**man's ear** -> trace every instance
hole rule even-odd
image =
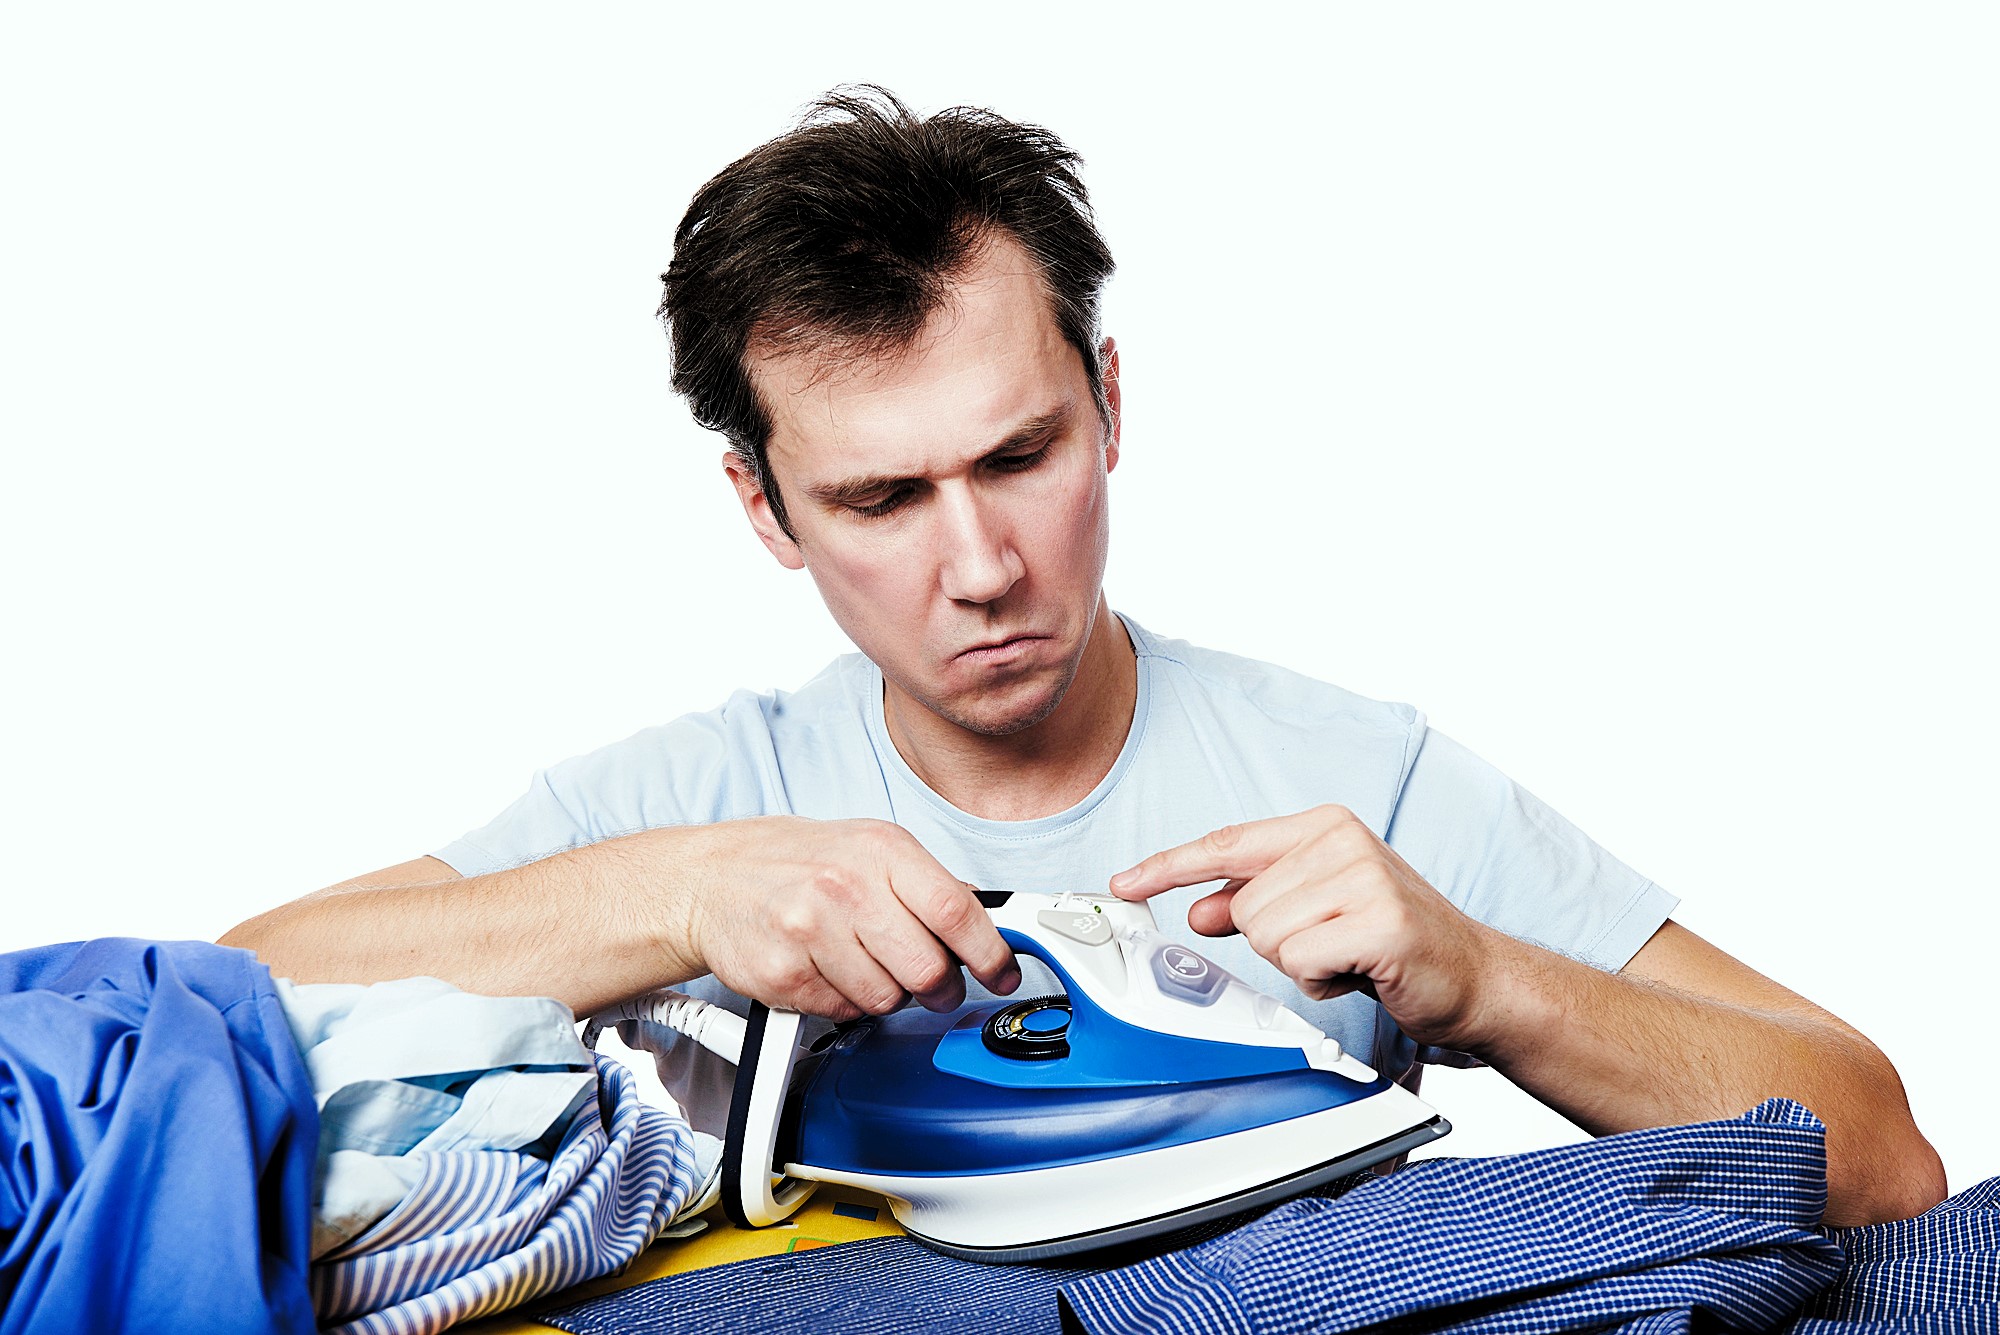
[[[805,563],[796,543],[786,535],[776,520],[762,486],[751,474],[751,470],[733,450],[725,452],[722,460],[725,471],[734,487],[745,512],[757,536],[781,565],[793,570],[803,569]]]
[[[1122,393],[1119,377],[1118,351],[1114,339],[1106,336],[1100,348],[1100,373],[1102,377],[1110,416],[1105,465],[1107,473],[1115,468],[1118,461],[1122,427]]]

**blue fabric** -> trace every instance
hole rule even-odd
[[[1849,1259],[1837,1285],[1812,1299],[1787,1335],[1859,1335],[1863,1332],[1956,1332],[1970,1335],[2000,1333],[2000,1178],[1994,1178],[1961,1193],[1916,1219],[1830,1231]]]
[[[319,1164],[315,1182],[313,1256],[320,1259],[387,1215],[426,1176],[425,1158],[435,1153],[525,1150],[545,1162],[574,1112],[597,1092],[599,1077],[568,1008],[550,997],[492,997],[465,992],[436,978],[419,977],[368,984],[275,984],[310,1076],[320,1111]]]
[[[312,1088],[265,969],[248,952],[201,943],[107,939],[0,954],[0,1335],[89,1331],[311,1332],[316,1327],[307,1288],[310,1198],[317,1126]]]
[[[642,1102],[632,1073],[610,1058],[597,1057],[601,1093],[572,1116],[551,1161],[525,1153],[453,1149],[425,1154],[425,1176],[392,1212],[366,1233],[312,1268],[311,1293],[322,1318],[337,1325],[337,1335],[426,1335],[624,1267],[657,1238],[702,1184],[693,1135],[685,1120]]]
[[[988,889],[1104,891],[1109,876],[1152,854],[1230,823],[1293,813],[1334,801],[1349,807],[1445,896],[1476,919],[1604,969],[1621,968],[1668,916],[1677,901],[1466,748],[1432,729],[1411,706],[1381,703],[1264,663],[1157,636],[1126,619],[1138,663],[1136,712],[1121,752],[1094,790],[1066,811],[1024,822],[982,819],[952,806],[911,770],[887,735],[881,672],[863,656],[846,655],[796,692],[739,693],[717,709],[681,718],[537,774],[527,793],[491,822],[435,854],[465,876],[494,872],[573,847],[648,828],[784,813],[824,819],[867,817],[900,823],[955,876]],[[1186,926],[1187,906],[1202,892],[1184,888],[1151,900],[1163,932],[1180,938],[1253,987],[1277,997],[1364,1061],[1373,1061],[1378,1007],[1364,994],[1311,1000],[1240,937],[1197,937]],[[698,1129],[721,1131],[734,1069],[694,1042],[671,1045],[659,1072]],[[743,1015],[746,1003],[708,977],[676,987]],[[1032,960],[1020,995],[1052,988]]]
[[[543,1322],[578,1335],[931,1335],[957,1331],[985,1335],[1052,1335],[1060,1329],[1057,1307],[1059,1288],[1088,1270],[1048,1265],[982,1266],[941,1256],[906,1237],[871,1238],[774,1257],[750,1259],[659,1280],[537,1317]]]
[[[2000,1269],[2000,1179],[1965,1194],[1915,1221],[1828,1233],[1816,1227],[1825,1202],[1824,1127],[1799,1105],[1774,1099],[1738,1119],[1636,1132],[1574,1146],[1494,1159],[1428,1161],[1289,1203],[1241,1228],[1118,1270],[1083,1257],[1075,1266],[987,1267],[942,1257],[901,1238],[874,1240],[674,1276],[542,1317],[575,1335],[665,1335],[669,1332],[999,1331],[1019,1335],[1209,1332],[1618,1331],[1633,1335],[1675,1335],[1702,1330],[1786,1331],[1793,1335],[1856,1335],[1860,1330],[2000,1331],[1993,1278]]]
[[[1796,1103],[1774,1100],[1735,1120],[1648,1130],[1512,1157],[1422,1162],[1334,1199],[1295,1200],[1225,1238],[1073,1286],[1064,1296],[1093,1335],[1111,1332],[1289,1332],[1363,1329],[1525,1332],[1601,1329],[1668,1311],[1698,1315],[1729,1329],[1766,1330],[1792,1316],[1810,1296],[1833,1283],[1844,1263],[1840,1247],[1815,1230],[1825,1205],[1824,1127]]]
[[[947,1332],[986,1335],[1053,1335],[1060,1327],[1058,1306],[1061,1289],[1100,1268],[1087,1262],[991,1266],[950,1259],[904,1236],[883,1236],[767,1258],[755,1258],[659,1280],[556,1311],[537,1314],[540,1321],[577,1335],[942,1335]]]

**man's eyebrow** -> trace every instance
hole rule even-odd
[[[1073,404],[1066,403],[1028,418],[988,451],[985,458],[1036,443],[1058,433],[1067,426],[1072,415]]]
[[[876,497],[914,479],[889,475],[864,475],[804,487],[805,494],[816,502],[827,505],[850,505]],[[1058,433],[1067,426],[1073,414],[1073,404],[1065,404],[1025,419],[998,442],[984,452],[982,458],[1004,453],[1040,442]]]

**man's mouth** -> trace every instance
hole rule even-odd
[[[1029,646],[1047,637],[1039,635],[1022,634],[988,642],[970,647],[960,652],[956,657],[958,661],[981,662],[993,662],[1002,661],[1025,650]]]

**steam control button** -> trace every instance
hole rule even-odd
[[[1037,913],[1040,925],[1063,936],[1086,945],[1099,945],[1107,943],[1112,939],[1112,928],[1103,916],[1087,909],[1076,910],[1046,909]]]
[[[981,1041],[988,1050],[1001,1057],[1022,1061],[1056,1060],[1070,1055],[1067,1032],[1071,1016],[1066,997],[1054,995],[1018,1001],[1002,1008],[989,1017],[981,1029]]]
[[[1156,952],[1152,959],[1153,973],[1163,993],[1192,1004],[1205,1006],[1213,1003],[1226,986],[1228,974],[1195,952],[1181,945],[1167,945]]]

